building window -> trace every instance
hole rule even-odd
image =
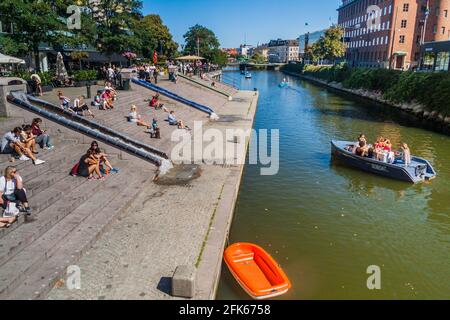
[[[403,6],[403,12],[408,12],[409,10],[409,4],[407,3],[406,2]]]
[[[444,10],[444,17],[447,18],[448,16],[448,10]]]
[[[447,71],[449,70],[450,56],[450,52],[439,52],[437,55],[435,71]]]
[[[402,20],[401,23],[401,28],[406,28],[407,26],[407,20]]]
[[[433,33],[436,34],[437,32],[437,25],[434,25],[433,28]]]
[[[447,28],[443,27],[441,29],[442,34],[445,35],[445,31],[446,29]]]
[[[404,35],[400,35],[399,42],[400,43],[402,44],[405,43],[405,36]]]

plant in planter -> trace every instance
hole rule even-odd
[[[79,64],[79,69],[82,70],[82,62],[81,64],[82,59],[88,58],[89,56],[90,55],[86,52],[80,51],[74,51],[70,53],[71,59],[78,62]]]
[[[74,78],[75,82],[75,86],[84,86],[91,82],[91,81],[95,81],[97,78],[97,71],[95,70],[80,70],[76,72],[75,71]]]

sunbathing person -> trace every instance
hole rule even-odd
[[[90,150],[99,157],[100,164],[100,168],[104,163],[108,169],[108,171],[114,173],[118,173],[119,171],[118,169],[113,167],[109,161],[107,157],[107,154],[103,152],[102,151],[99,147],[97,141],[93,141],[91,144]]]
[[[35,118],[32,123],[31,128],[32,126],[32,132],[36,137],[35,141],[39,146],[45,150],[50,150],[54,148],[54,147],[50,142],[50,138],[46,131],[41,129],[40,126],[42,122],[42,118]]]
[[[22,130],[20,127],[16,127],[13,131],[7,133],[2,137],[0,149],[1,153],[10,154],[14,154],[18,155],[20,161],[25,161],[32,160],[34,165],[39,165],[45,163],[45,161],[40,160],[35,157],[32,151],[28,148],[20,141]]]
[[[137,107],[134,105],[132,105],[128,117],[129,121],[135,123],[139,126],[144,126],[148,129],[150,129],[151,125],[150,124],[145,122],[137,112]]]
[[[7,166],[4,172],[4,175],[0,177],[0,204],[5,210],[8,202],[16,203],[17,209],[21,212],[23,212],[30,216],[31,212],[31,209],[28,202],[25,189],[23,187],[23,181],[21,176],[17,173],[17,169],[11,166]]]
[[[57,94],[60,101],[60,104],[61,108],[66,110],[69,109],[70,105],[70,99],[63,95],[62,91],[58,91],[58,93]]]
[[[31,150],[33,154],[38,154],[38,153],[36,149],[36,138],[32,132],[32,128],[31,125],[26,125],[24,126],[23,126],[21,134],[21,141],[25,146],[27,148]]]
[[[97,179],[104,179],[100,171],[100,162],[91,149],[88,149],[88,150],[85,155],[82,156],[79,162],[77,173],[78,176],[86,177],[90,180]],[[97,178],[94,178],[94,172],[97,176]]]
[[[175,125],[179,128],[177,129],[189,129],[183,124],[185,123],[181,120],[177,120],[176,116],[174,111],[170,111],[169,115],[168,116],[168,121],[170,125]]]
[[[95,116],[92,112],[88,106],[84,101],[84,96],[78,96],[74,101],[74,105],[71,109],[79,115],[85,116],[84,115],[86,111],[91,117],[95,118]]]
[[[111,94],[112,93],[108,90],[106,90],[102,93],[101,97],[103,104],[103,109],[106,110],[112,109],[114,108],[113,101]]]
[[[158,105],[159,101],[159,95],[158,92],[155,96],[154,95],[150,101],[149,106],[152,107],[156,107]]]

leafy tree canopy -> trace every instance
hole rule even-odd
[[[189,29],[187,33],[183,36],[185,40],[185,45],[184,54],[197,55],[197,45],[199,48],[199,52],[200,56],[206,57],[211,54],[210,52],[215,49],[219,49],[220,45],[219,41],[214,32],[207,28],[197,24]]]

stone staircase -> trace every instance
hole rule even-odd
[[[89,147],[91,139],[59,125],[44,120],[44,124],[53,140],[55,150],[45,151],[39,148],[38,158],[46,161],[44,165],[34,166],[30,160],[25,162],[17,160],[13,163],[9,162],[9,157],[3,154],[0,160],[0,170],[3,171],[6,166],[14,165],[23,179],[29,202],[33,210],[31,218],[20,217],[9,229],[0,229],[0,299],[42,299],[66,271],[67,266],[74,264],[118,215],[127,208],[143,186],[152,179],[155,169],[153,165],[123,153],[115,148],[100,144],[101,148],[107,152],[111,163],[120,170],[118,174],[109,175],[104,181],[90,181],[81,177],[73,177],[69,175],[70,170]],[[2,133],[24,123],[30,123],[35,115],[17,107],[12,118],[0,120],[0,129]]]

